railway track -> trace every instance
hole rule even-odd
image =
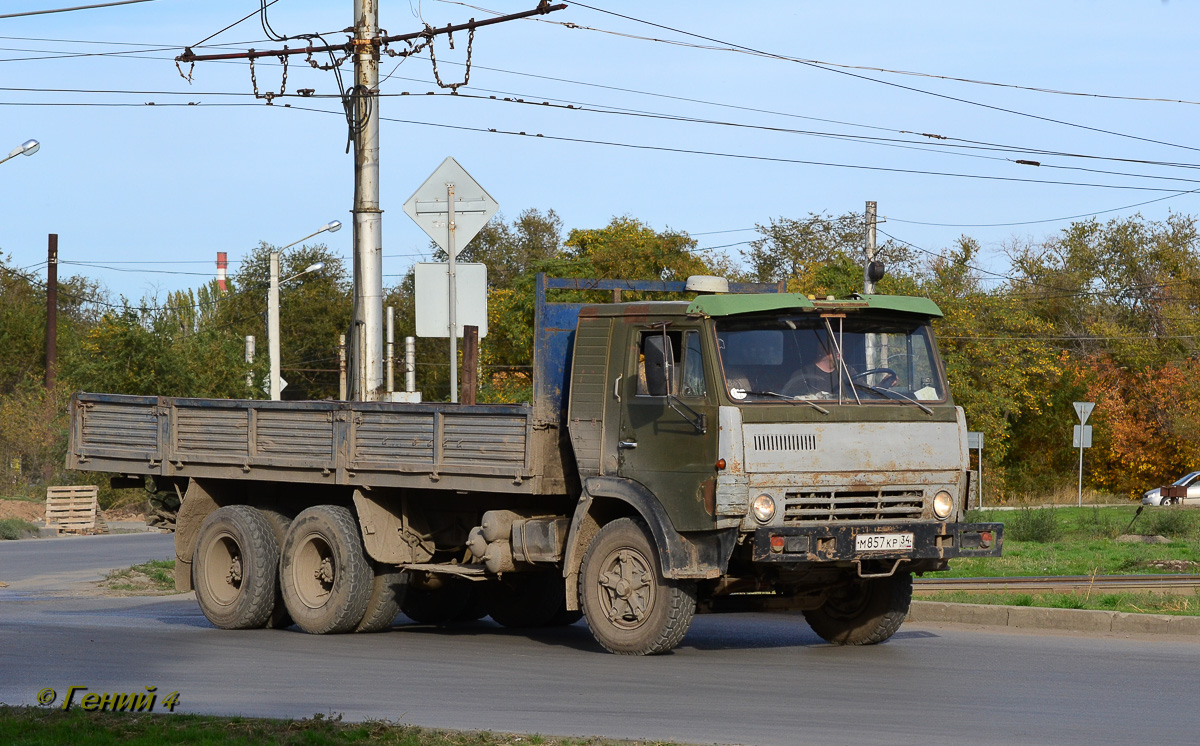
[[[1116,591],[1168,593],[1178,595],[1200,595],[1200,575],[1188,574],[1156,574],[1150,575],[1063,576],[1000,577],[970,578],[927,578],[914,580],[914,590],[917,594],[951,591],[1005,593],[1055,592],[1062,593],[1112,592]]]

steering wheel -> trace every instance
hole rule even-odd
[[[877,367],[855,374],[851,376],[852,380],[857,381],[873,374],[882,373],[887,375],[875,385],[885,388],[891,388],[898,380],[898,374],[893,369],[886,367]]]

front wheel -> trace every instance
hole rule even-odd
[[[805,619],[813,630],[824,640],[839,645],[865,645],[881,643],[893,636],[907,616],[911,602],[913,582],[911,573],[903,572],[887,578],[877,578],[850,584],[832,592],[824,605],[817,609],[804,611]]]
[[[610,652],[629,655],[651,655],[669,652],[682,640],[693,618],[696,604],[696,587],[694,582],[672,580],[664,577],[652,536],[643,521],[622,517],[604,526],[592,541],[583,560],[579,587],[580,607],[597,642]]]

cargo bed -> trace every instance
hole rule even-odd
[[[557,427],[534,427],[533,410],[529,405],[410,404],[373,402],[226,400],[77,393],[72,399],[67,467],[71,469],[169,477],[228,478],[358,486],[449,489],[528,494],[564,493]]]

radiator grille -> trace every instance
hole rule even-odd
[[[815,434],[759,434],[752,437],[752,445],[755,451],[811,451],[817,449],[817,439]]]
[[[918,519],[922,517],[924,502],[923,492],[917,490],[876,490],[872,491],[820,491],[785,494],[785,523],[801,524],[805,523],[859,520],[881,522]]]

